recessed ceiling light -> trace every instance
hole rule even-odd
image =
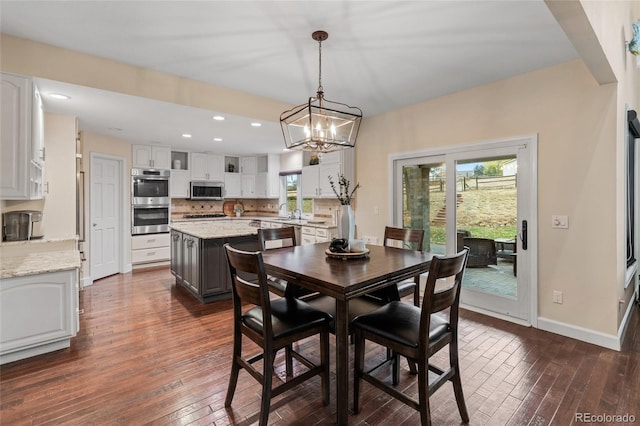
[[[213,140],[216,142],[220,142],[223,140],[220,138],[214,138]]]
[[[262,124],[257,122],[253,122],[252,124],[251,122],[251,126],[256,127],[261,127],[262,125]]]
[[[185,138],[190,138],[193,136],[190,134],[184,133],[186,134],[182,134],[182,137]]]
[[[218,116],[213,116],[213,119],[217,121],[221,121],[225,120],[225,117],[221,116],[216,115]]]
[[[72,98],[70,96],[58,93],[50,93],[48,96],[51,98],[59,100],[67,100]]]

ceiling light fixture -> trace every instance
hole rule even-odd
[[[312,35],[313,39],[317,41],[319,46],[319,81],[316,96],[309,98],[307,103],[295,107],[281,114],[280,120],[286,147],[290,149],[323,153],[335,151],[354,147],[362,118],[362,109],[344,104],[331,101],[324,98],[321,73],[322,65],[322,42],[328,38],[328,33],[324,31],[315,31]]]
[[[213,116],[213,120],[220,121],[226,120],[225,119],[225,117],[217,115],[215,116]]]
[[[185,134],[187,133],[181,135],[183,136],[181,137],[186,138],[190,138],[193,136],[190,134]]]
[[[253,122],[252,121],[251,126],[256,127],[261,127],[262,125],[261,123],[257,122]]]
[[[220,138],[214,138],[213,140],[216,142],[220,142],[223,140]]]

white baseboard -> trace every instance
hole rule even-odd
[[[619,351],[621,350],[622,341],[634,308],[634,302],[636,295],[634,292],[618,330],[617,335],[612,335],[581,327],[545,318],[538,318],[538,327],[543,330],[549,331],[558,334],[614,350]]]
[[[621,322],[618,332],[618,339],[621,345],[623,341],[624,336],[626,332],[628,324],[634,308],[634,304],[637,296],[637,290],[636,290],[629,301],[625,314]]]
[[[128,273],[132,271],[132,264],[130,263],[128,264],[126,264],[122,273]]]
[[[620,343],[620,339],[618,336],[604,333],[578,326],[557,321],[539,316],[538,321],[538,328],[547,331],[557,334],[600,346],[614,350],[619,351],[621,346]]]
[[[84,288],[93,284],[93,281],[91,277],[83,277],[81,280],[81,288]]]

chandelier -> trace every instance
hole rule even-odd
[[[328,33],[324,31],[315,31],[312,35],[313,39],[317,41],[319,46],[319,82],[316,96],[309,98],[307,103],[295,107],[282,113],[280,117],[280,121],[286,147],[293,150],[310,151],[320,153],[325,153],[354,147],[362,117],[362,111],[358,108],[325,99],[322,84],[322,42],[328,38]]]

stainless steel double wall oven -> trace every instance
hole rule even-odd
[[[170,175],[170,170],[146,169],[134,169],[132,171],[132,196],[131,200],[132,208],[132,235],[160,233],[169,233],[170,211],[169,181]]]

